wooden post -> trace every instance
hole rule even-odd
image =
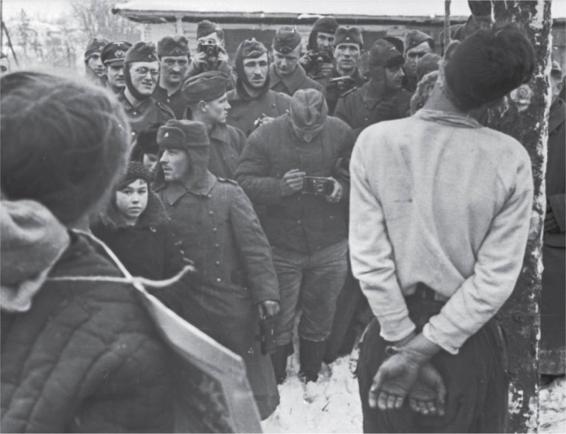
[[[445,8],[444,25],[443,42],[444,52],[445,52],[450,42],[451,37],[450,30],[451,3],[451,0],[445,0]]]
[[[531,156],[535,192],[530,233],[522,271],[513,294],[499,314],[508,341],[510,385],[509,394],[508,432],[537,432],[539,419],[538,384],[538,345],[540,330],[539,300],[541,291],[542,254],[542,228],[546,203],[544,187],[544,178],[546,167],[546,144],[548,136],[548,115],[551,101],[549,85],[551,43],[550,36],[551,25],[550,0],[504,1],[491,0],[496,24],[500,25],[510,22],[515,22],[523,28],[535,47],[537,62],[535,73],[528,85],[532,92],[531,102],[527,109],[518,113],[508,107],[496,109],[497,114],[490,117],[490,126],[513,136],[521,142]],[[513,106],[511,98],[508,103]]]

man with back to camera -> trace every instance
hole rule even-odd
[[[175,36],[177,37],[166,36],[158,42],[157,50],[160,66],[160,74],[159,81],[153,95],[155,99],[171,108],[177,119],[182,119],[185,113],[186,103],[182,95],[181,88],[188,72],[190,58],[190,54],[187,39],[183,36]]]
[[[301,36],[294,27],[285,26],[278,29],[274,37],[272,45],[273,63],[270,67],[269,73],[270,85],[272,90],[284,93],[291,96],[299,89],[316,89],[322,92],[324,90],[322,85],[308,77],[305,71],[299,62],[302,48]]]

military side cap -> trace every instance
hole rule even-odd
[[[103,49],[103,48],[110,42],[106,40],[101,38],[92,38],[94,39],[90,40],[85,51],[84,55],[84,59],[86,60],[94,54],[96,53],[100,53]]]
[[[417,30],[411,30],[406,33],[405,39],[405,52],[419,45],[424,42],[428,42],[432,50],[434,47],[434,42],[433,38],[429,35],[421,31]]]
[[[151,43],[141,42],[136,42],[127,52],[125,58],[125,63],[142,62],[153,62],[158,60],[156,52],[155,45]]]
[[[164,125],[159,128],[157,135],[157,143],[161,149],[175,149],[188,150],[189,148],[208,147],[210,142],[208,136],[206,127],[202,122],[187,120],[179,120],[174,119],[167,121]]]
[[[264,44],[258,41],[254,37],[242,41],[237,49],[235,58],[241,57],[241,59],[250,58],[248,57],[256,58],[268,52]]]
[[[182,90],[182,94],[188,103],[197,103],[200,101],[204,101],[208,102],[219,98],[225,94],[227,90],[227,76],[219,71],[208,71],[197,75],[190,77],[183,83]]]
[[[362,33],[360,28],[355,26],[350,27],[348,26],[340,26],[336,29],[335,36],[335,40],[334,44],[336,46],[342,43],[351,43],[358,44],[361,48],[363,45],[363,38]]]
[[[273,44],[274,50],[283,54],[288,54],[294,50],[301,42],[301,36],[294,27],[285,26],[278,29],[274,37]]]
[[[124,42],[112,42],[106,45],[103,49],[101,53],[101,60],[105,65],[110,64],[119,63],[123,63],[125,58],[126,53],[132,45],[128,42],[122,41]]]
[[[183,36],[175,36],[177,37],[166,36],[159,41],[157,47],[157,53],[159,57],[172,56],[189,56],[189,51],[188,40]]]
[[[200,21],[197,25],[197,39],[211,34],[218,31],[218,26],[214,23],[208,20],[202,20],[204,21]]]

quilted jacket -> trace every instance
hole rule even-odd
[[[171,354],[159,338],[134,289],[124,284],[97,282],[76,282],[48,280],[35,297],[30,310],[22,313],[2,313],[1,344],[1,432],[172,432],[174,420],[171,368]],[[71,244],[52,270],[49,277],[74,276],[119,276],[118,270],[96,251],[87,239],[74,235]]]

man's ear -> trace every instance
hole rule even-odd
[[[198,102],[196,106],[197,110],[201,112],[207,112],[208,110],[208,103],[205,101],[202,100]]]

